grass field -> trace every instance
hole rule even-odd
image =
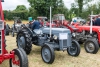
[[[79,56],[77,57],[73,57],[68,55],[66,51],[62,52],[64,51],[55,51],[55,60],[53,64],[47,64],[42,61],[41,54],[41,47],[40,47],[33,45],[33,47],[31,53],[28,55],[29,67],[100,67],[100,58],[99,60],[100,56],[100,49],[97,54],[94,54],[86,53],[84,49],[83,45],[81,45],[81,52]],[[17,48],[16,45],[16,37],[12,37],[11,34],[8,36],[6,36],[6,41],[7,39],[6,43],[7,45],[6,49],[9,51],[11,51],[13,49]],[[1,67],[9,67],[9,60],[7,60],[3,62],[0,66]],[[10,26],[12,23],[12,21],[8,22],[7,22]],[[27,21],[22,21],[25,23],[27,23]]]

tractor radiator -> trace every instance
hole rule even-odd
[[[4,30],[4,23],[1,19],[0,22],[0,56],[2,53],[2,30]]]
[[[59,42],[60,46],[60,50],[65,50],[69,47],[72,46],[71,43],[71,34],[69,34],[65,33],[68,35],[62,34],[66,36],[63,36],[62,40],[61,38],[60,38]],[[61,37],[62,36],[58,36],[60,37]],[[66,39],[66,37],[67,37],[67,38]]]

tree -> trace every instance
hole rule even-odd
[[[21,17],[21,19],[28,19],[28,12],[27,8],[23,5],[18,5],[15,10],[12,11],[13,15],[16,16]]]
[[[94,1],[92,0],[75,0],[76,4],[78,5],[79,11],[79,15],[80,17],[82,12],[83,6],[84,5],[88,4],[88,2]]]
[[[59,12],[59,10],[61,11],[62,8],[63,8],[64,4],[62,0],[28,0],[29,3],[30,3],[30,6],[33,8],[37,11],[38,15],[40,15],[40,16],[46,16],[49,17],[49,15],[50,14],[49,11],[51,10],[49,8],[50,6],[52,7],[52,14],[58,13]],[[61,8],[62,7],[62,8]],[[60,9],[59,9],[60,8]]]
[[[5,20],[11,20],[13,15],[9,9],[9,11],[5,10],[3,11]]]
[[[29,15],[27,16],[34,18],[32,19],[36,19],[38,15],[37,11],[33,8],[31,6],[29,9],[29,14],[28,12]]]
[[[14,11],[20,11],[27,10],[25,6],[23,5],[18,5]]]

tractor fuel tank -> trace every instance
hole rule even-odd
[[[51,33],[56,35],[59,36],[59,33],[70,33],[72,32],[68,29],[64,28],[51,28]],[[47,34],[48,33],[49,35],[50,31],[50,28],[44,28],[46,27],[42,28],[42,33],[46,33]]]

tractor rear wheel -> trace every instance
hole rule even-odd
[[[13,38],[14,36],[14,31],[11,32],[12,36]]]
[[[89,39],[91,38],[87,39],[84,45],[84,47],[86,51],[86,52],[96,54],[97,53],[99,49],[99,45],[96,39]]]
[[[41,54],[42,58],[45,63],[52,64],[54,61],[55,57],[54,50],[50,45],[46,44],[43,46],[42,46],[41,50]]]
[[[9,35],[10,28],[8,24],[7,23],[5,30],[5,35]]]
[[[80,46],[78,42],[74,40],[72,40],[72,46],[67,49],[68,54],[72,56],[78,56],[80,53]]]
[[[30,54],[30,53],[32,49],[32,40],[31,42],[32,38],[28,32],[26,31],[19,31],[16,38],[17,42],[16,40],[17,44],[17,46],[24,49],[26,53],[26,54]]]
[[[17,49],[12,50],[14,51],[15,57],[10,59],[9,64],[10,62],[10,67],[28,67],[28,60],[27,56],[24,51],[25,50],[19,48]]]

